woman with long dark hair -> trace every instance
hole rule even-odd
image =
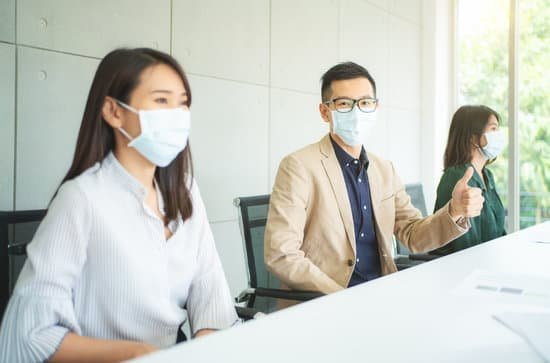
[[[505,235],[505,212],[501,200],[496,190],[493,174],[487,166],[493,162],[503,150],[505,146],[505,138],[500,128],[500,117],[497,112],[486,106],[481,105],[475,106],[467,105],[459,108],[453,116],[444,157],[444,171],[437,189],[437,196],[434,211],[438,210],[451,199],[454,186],[463,176],[468,168],[474,168],[473,176],[467,184],[471,187],[480,188],[485,201],[479,216],[470,219],[471,227],[468,232],[450,243],[430,253],[444,255],[464,249]]]
[[[193,336],[232,326],[237,318],[198,188],[194,181],[189,143],[191,92],[186,75],[176,60],[163,52],[142,48],[114,50],[101,61],[94,78],[85,109],[72,164],[49,207],[48,212],[28,247],[28,258],[18,280],[4,317],[0,333],[0,362],[52,361],[61,362],[91,361],[96,362],[125,360],[175,343],[179,326],[188,318]]]

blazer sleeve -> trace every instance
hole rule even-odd
[[[452,199],[452,192],[456,183],[463,177],[457,170],[447,169],[441,177],[437,190],[437,195],[434,208],[434,212],[440,209]],[[469,231],[456,238],[449,243],[437,249],[435,253],[445,255],[453,252],[456,250],[456,246],[464,245],[468,246],[474,244],[477,239],[471,228]]]
[[[303,165],[296,158],[291,155],[281,161],[271,196],[264,242],[264,257],[267,268],[286,285],[293,289],[299,290],[318,291],[325,293],[335,292],[344,288],[332,279],[310,260],[305,255],[301,248],[303,241],[306,222],[306,211],[312,186],[309,176]]]
[[[449,214],[449,202],[446,203],[432,215],[422,218],[420,212],[412,205],[410,197],[406,192],[403,184],[392,164],[393,180],[393,186],[395,194],[395,218],[394,233],[400,241],[404,243],[410,251],[416,253],[430,251],[446,244],[467,232],[469,228],[469,222],[466,220],[456,223]]]

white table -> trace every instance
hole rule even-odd
[[[550,241],[550,221],[455,254],[278,312],[257,320],[144,357],[135,361],[145,363],[164,362],[368,362],[542,362],[541,358],[518,336],[495,320],[491,315],[496,311],[517,308],[517,304],[486,296],[456,295],[455,288],[476,269],[540,277],[550,279],[550,244],[537,243],[533,241]],[[544,305],[540,308],[550,310],[550,306]]]

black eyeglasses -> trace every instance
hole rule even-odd
[[[323,102],[328,105],[333,104],[336,111],[342,113],[347,113],[351,111],[356,104],[360,111],[367,113],[373,112],[377,109],[378,99],[372,98],[367,98],[353,99],[345,97],[341,97],[329,101]]]

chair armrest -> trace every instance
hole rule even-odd
[[[22,256],[26,255],[26,248],[27,244],[23,243],[18,244],[16,243],[17,244],[12,244],[8,245],[8,255],[11,256]]]
[[[429,254],[427,253],[424,253],[420,254],[411,254],[408,256],[410,260],[421,261],[431,261],[441,257],[441,256]]]
[[[405,270],[405,269],[419,265],[425,262],[426,261],[413,260],[409,259],[408,254],[407,256],[403,255],[399,255],[394,258],[394,261],[399,272],[400,271]]]
[[[252,308],[243,307],[239,306],[235,306],[236,311],[239,318],[244,319],[242,320],[247,321],[255,318],[258,313],[260,313],[259,311]]]
[[[324,294],[320,292],[309,291],[289,290],[277,289],[259,288],[259,287],[255,289],[256,296],[260,296],[267,297],[283,299],[299,301],[306,301],[311,300],[315,298],[323,296]]]

